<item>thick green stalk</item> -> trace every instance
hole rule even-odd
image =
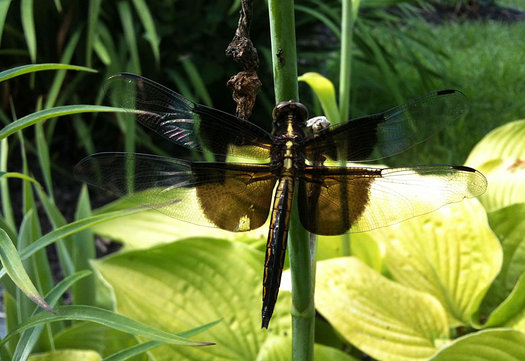
[[[269,9],[271,44],[273,68],[274,84],[276,103],[288,100],[294,100],[298,101],[297,68],[296,42],[295,35],[294,6],[293,0],[268,0]]]
[[[292,361],[313,361],[313,356],[315,311],[313,294],[312,267],[308,233],[302,227],[299,220],[296,200],[292,211],[288,244],[292,284]],[[269,9],[275,96],[277,102],[292,100],[298,101],[297,64],[294,13],[294,5],[293,0],[268,0]]]
[[[350,92],[351,77],[352,43],[353,29],[352,0],[343,0],[342,5],[341,41],[340,70],[339,93],[340,122],[346,121],[349,116]]]
[[[341,40],[340,70],[339,89],[339,99],[340,117],[339,122],[345,122],[349,117],[350,92],[351,78],[352,45],[353,27],[352,0],[342,0],[342,7]],[[350,255],[350,235],[347,233],[342,236],[342,243],[341,248],[343,257]],[[346,163],[343,159],[340,165],[344,167]]]

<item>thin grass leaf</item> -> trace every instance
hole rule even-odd
[[[130,347],[122,350],[109,356],[104,358],[102,361],[122,361],[127,360],[130,358],[141,354],[164,344],[162,342],[154,341],[148,341]]]
[[[58,70],[62,69],[78,71],[85,71],[89,72],[96,73],[97,71],[88,67],[72,65],[65,64],[49,63],[42,64],[35,64],[25,65],[13,68],[0,72],[0,83],[14,77],[16,77],[24,74],[33,73],[38,71],[53,70]]]
[[[306,6],[299,5],[295,5],[296,10],[307,14],[318,20],[323,23],[326,27],[330,29],[337,38],[340,39],[341,37],[341,31],[339,30],[339,26],[325,15],[322,13],[316,10]]]
[[[122,112],[127,113],[129,110],[114,107],[89,105],[70,105],[68,106],[60,106],[35,112],[13,122],[4,127],[0,132],[0,140],[1,140],[14,133],[25,128],[48,119],[56,117],[81,113],[113,112]]]
[[[185,337],[159,330],[124,316],[108,310],[91,306],[79,305],[70,305],[57,307],[56,315],[44,312],[40,312],[33,316],[23,321],[16,329],[12,331],[0,342],[0,346],[6,343],[12,337],[16,334],[33,327],[47,323],[68,320],[73,320],[94,322],[120,331],[162,342],[175,345],[196,346],[201,346],[212,345],[215,343],[190,340]],[[218,321],[201,326],[201,330],[209,328],[216,324]]]
[[[54,0],[55,6],[58,12],[61,13],[62,11],[62,6],[60,0]]]
[[[59,261],[62,270],[66,276],[73,274],[75,268],[72,259],[71,252],[73,240],[71,237],[66,237],[62,240],[57,240],[55,244],[56,244]],[[51,223],[55,229],[63,226],[67,224],[65,218],[53,202],[53,199],[47,196],[41,189],[37,189],[37,192]],[[67,244],[70,246],[68,250]]]
[[[2,217],[0,215],[0,229],[3,229],[8,235],[10,239],[15,239],[17,238],[17,234],[15,230],[9,225],[7,224],[6,220]]]
[[[43,325],[40,325],[30,329],[23,331],[17,344],[12,360],[15,361],[27,360],[42,331]],[[45,299],[51,307],[54,307],[58,301],[67,290],[70,287],[80,280],[90,275],[91,271],[82,271],[73,274],[67,277],[56,285],[46,296]],[[38,309],[36,309],[33,314],[34,315],[38,312],[43,312]]]
[[[63,84],[64,79],[66,74],[66,70],[60,70],[56,72],[56,73],[48,94],[47,99],[45,103],[44,108],[49,108],[55,105],[58,95]],[[61,59],[61,63],[68,64],[71,60],[73,54],[76,49],[77,44],[80,37],[82,28],[79,28],[74,32],[65,49]]]
[[[0,46],[1,44],[2,36],[5,23],[5,19],[7,15],[8,10],[11,3],[11,0],[2,0],[4,1],[0,1]]]
[[[30,299],[38,305],[50,312],[54,312],[52,309],[38,292],[30,279],[23,266],[20,258],[15,247],[8,234],[4,230],[0,229],[0,259],[4,268],[11,279],[20,289]]]
[[[86,48],[86,65],[91,67],[94,38],[96,38],[96,34],[97,26],[99,22],[98,20],[100,11],[100,7],[102,0],[90,0],[89,3],[87,31]]]
[[[204,104],[211,107],[213,104],[210,96],[207,90],[204,82],[198,70],[193,63],[189,58],[184,58],[181,62],[186,73],[190,80],[190,81],[195,89],[197,94],[200,98]]]
[[[33,0],[21,0],[21,11],[22,25],[24,30],[24,34],[29,52],[30,57],[32,62],[34,63],[36,62],[37,48],[35,27],[34,23],[33,8]]]
[[[135,7],[146,33],[145,36],[151,46],[157,67],[160,62],[160,52],[159,48],[160,40],[156,30],[155,24],[152,17],[151,13],[145,1],[143,0],[133,0]]]
[[[131,13],[131,9],[128,2],[123,1],[119,1],[117,5],[120,18],[123,28],[125,39],[129,49],[131,57],[132,63],[132,67],[131,71],[139,74],[141,73],[140,60],[138,53],[137,43],[133,23],[133,18]]]
[[[92,229],[87,229],[74,234],[73,260],[75,270],[91,270],[90,260],[95,259],[96,255],[95,242]],[[74,285],[72,291],[74,304],[95,305],[95,278],[91,276]],[[77,208],[75,214],[75,219],[84,219],[91,216],[91,208],[87,186],[83,185],[78,200]]]
[[[83,119],[78,115],[73,116],[75,126],[74,128],[77,135],[77,141],[81,143],[87,154],[91,154],[95,153],[95,148],[92,137],[90,135],[90,129],[86,125]]]
[[[93,48],[98,57],[102,62],[104,65],[108,66],[112,63],[112,59],[111,56],[105,46],[100,36],[97,36],[93,44]]]
[[[38,181],[31,177],[21,173],[17,172],[4,172],[0,171],[0,178],[4,177],[7,178],[16,178],[32,182],[39,187],[41,187],[41,185]]]
[[[43,129],[43,124],[40,122],[35,124],[35,135],[37,146],[37,154],[41,171],[45,181],[47,191],[50,195],[51,198],[54,198],[53,193],[53,186],[51,178],[51,164],[49,154],[49,148],[47,144]]]
[[[20,253],[21,261],[26,259],[38,251],[44,248],[48,245],[58,240],[100,223],[114,219],[123,216],[140,212],[147,210],[149,208],[135,208],[131,209],[116,211],[102,214],[73,222],[57,229],[43,236],[23,249]],[[5,268],[0,269],[0,278],[6,274]]]
[[[132,346],[126,349],[120,351],[103,359],[102,361],[121,361],[126,360],[132,357],[148,351],[163,344],[162,342],[154,341],[149,341],[143,343]],[[191,337],[205,331],[220,321],[216,321],[202,326],[200,326],[177,334],[182,337]]]
[[[141,343],[120,351],[103,359],[102,361],[121,361],[126,360],[134,356],[141,354],[150,350],[163,344],[162,342],[154,341],[146,341],[148,342]],[[215,322],[201,326],[177,334],[182,337],[191,337],[205,331],[220,321],[215,321]]]
[[[15,287],[15,292],[4,292],[3,297],[3,307],[4,305],[6,331],[8,334],[11,329],[15,329],[19,324],[18,313],[18,306],[15,299],[14,294],[19,289]],[[14,353],[16,345],[18,342],[19,336],[15,336],[9,344],[5,347],[0,347],[0,349],[5,350],[11,355]],[[11,357],[6,358],[2,357],[1,360],[10,360]]]
[[[8,186],[7,177],[0,177],[0,198],[2,205],[2,211],[4,216],[5,222],[11,229],[15,229],[15,224],[14,215],[11,202],[10,194]],[[7,170],[8,148],[8,143],[7,139],[2,139],[4,140],[0,140],[0,171],[7,172],[4,174],[8,174]]]

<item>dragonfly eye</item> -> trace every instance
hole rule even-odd
[[[272,115],[275,124],[279,124],[290,115],[295,116],[300,123],[304,123],[308,117],[308,112],[306,107],[301,103],[297,102],[293,100],[281,102],[274,107]]]

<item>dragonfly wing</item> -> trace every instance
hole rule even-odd
[[[270,209],[275,179],[267,165],[232,164],[217,162],[190,162],[177,159],[137,153],[98,153],[83,159],[75,168],[75,175],[87,183],[100,187],[118,196],[124,196],[129,207],[145,206],[156,209],[172,217],[195,224],[219,228],[234,232],[251,230],[259,227],[265,223]]]
[[[319,159],[319,155],[324,155],[334,160],[354,161],[369,161],[384,158],[401,152],[416,144],[424,141],[442,129],[448,124],[462,116],[467,111],[467,99],[459,90],[442,90],[432,92],[386,111],[381,113],[354,119],[326,128],[317,132],[305,139],[304,143],[307,159]],[[377,153],[372,152],[377,149]]]
[[[201,152],[207,151],[217,155],[235,155],[260,160],[269,159],[272,136],[263,129],[252,123],[216,109],[197,104],[175,92],[151,80],[134,74],[123,73],[111,77],[106,84],[107,90],[110,94],[113,105],[125,108],[136,114],[137,119],[140,123],[156,132],[173,143]]]
[[[299,209],[301,222],[306,229],[313,233],[325,235],[337,235],[347,232],[360,232],[394,224],[410,218],[436,210],[444,205],[482,194],[486,189],[487,181],[481,173],[471,168],[460,166],[416,166],[408,168],[343,168],[331,167],[319,168],[307,167],[305,175],[299,182]]]

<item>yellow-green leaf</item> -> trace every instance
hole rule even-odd
[[[447,347],[442,350],[428,361],[521,361],[525,360],[525,334],[511,329],[492,329],[482,331],[468,335],[458,339]]]
[[[37,354],[33,355],[28,358],[28,361],[98,361],[102,359],[100,355],[96,352],[91,350],[56,350],[58,351]]]
[[[314,91],[320,102],[325,115],[332,124],[340,122],[339,111],[337,107],[334,87],[331,81],[320,74],[315,72],[308,72],[298,77],[298,80],[306,82],[312,89]]]
[[[467,160],[466,165],[476,168],[486,176],[488,181],[488,185],[487,192],[480,197],[480,200],[488,211],[495,210],[516,203],[525,202],[525,151],[525,120],[514,121],[497,128],[485,136],[476,146],[472,151]]]
[[[449,337],[446,313],[438,301],[430,295],[403,286],[385,278],[355,258],[347,257],[319,262],[317,266],[316,297],[315,302],[318,310],[335,328],[345,339],[371,356],[379,360],[400,361],[425,360],[438,350],[438,345]]]
[[[476,199],[469,199],[462,202],[446,206],[434,212],[411,219],[393,226],[379,229],[369,233],[378,240],[385,243],[386,249],[385,264],[394,278],[403,285],[431,294],[441,302],[451,318],[462,324],[470,324],[471,317],[478,307],[489,286],[501,269],[502,259],[502,250],[498,240],[489,227],[484,209]]]
[[[161,346],[149,352],[155,357],[178,360],[225,360],[229,359],[254,360],[269,334],[290,333],[290,294],[281,290],[274,315],[270,323],[270,332],[261,329],[261,289],[264,253],[238,242],[215,239],[192,238],[144,250],[133,250],[95,262],[94,266],[113,289],[118,312],[143,322],[153,323],[164,330],[175,330],[189,328],[218,319],[223,321],[201,334],[201,338],[218,344],[208,348],[177,348]]]
[[[39,306],[51,312],[54,312],[44,299],[38,292],[25,270],[19,255],[7,233],[2,229],[0,229],[0,259],[4,268],[11,279],[15,284],[25,295]]]

